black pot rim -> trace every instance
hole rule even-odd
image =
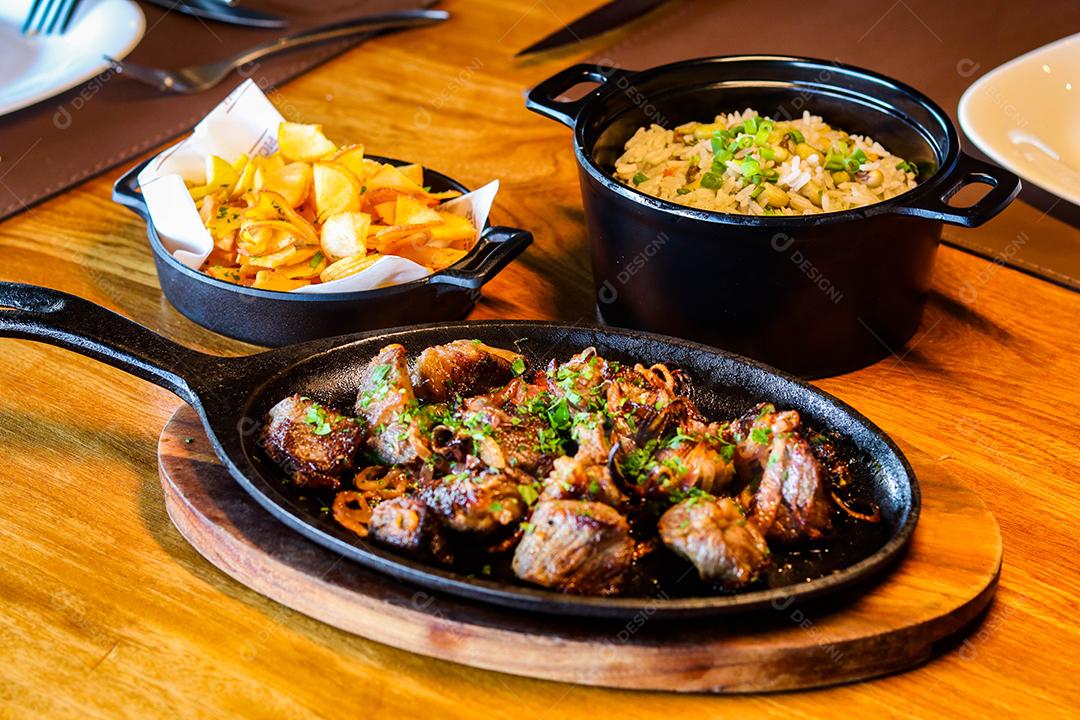
[[[923,93],[906,84],[871,70],[815,58],[766,54],[762,55],[729,55],[702,57],[656,66],[640,71],[620,71],[635,79],[650,79],[663,74],[677,72],[689,67],[710,64],[769,61],[796,63],[871,79],[907,94],[926,108],[940,121],[946,132],[944,155],[934,172],[913,188],[887,200],[858,208],[835,212],[806,215],[755,216],[696,209],[649,195],[617,180],[597,164],[585,144],[584,129],[591,114],[620,89],[612,82],[605,83],[583,106],[574,127],[574,151],[580,165],[596,182],[646,209],[661,211],[686,219],[725,225],[781,228],[786,227],[813,227],[847,222],[895,212],[910,200],[933,194],[942,184],[960,155],[960,140],[955,126],[943,109]],[[924,129],[909,118],[900,118],[913,127]],[[829,87],[829,83],[821,81],[820,86]]]
[[[386,287],[355,291],[332,293],[297,293],[285,291],[258,289],[223,281],[184,265],[164,248],[152,220],[148,219],[146,223],[148,239],[153,253],[172,269],[190,280],[203,283],[221,289],[250,297],[293,302],[332,301],[359,301],[404,293],[424,285],[431,284],[438,274],[467,263],[481,245],[479,241],[470,252],[453,265],[419,279]],[[424,171],[451,189],[467,194],[470,190],[462,183],[446,175],[425,166]],[[381,156],[371,155],[366,157],[397,166],[412,164],[398,159]],[[480,234],[482,238],[485,229],[492,227],[489,221]]]

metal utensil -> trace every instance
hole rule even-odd
[[[205,19],[242,26],[262,28],[281,28],[287,26],[289,20],[282,16],[240,6],[234,1],[226,2],[222,0],[144,0],[149,3],[169,10]]]
[[[48,35],[56,33],[61,35],[65,33],[76,8],[80,0],[33,0],[25,21],[21,29],[21,33],[28,36],[41,34]]]
[[[196,93],[217,85],[235,69],[270,54],[314,43],[361,34],[372,34],[382,31],[424,26],[444,21],[451,17],[445,11],[423,10],[412,10],[368,16],[312,28],[255,46],[225,60],[168,71],[141,65],[127,60],[121,61],[104,56],[116,72],[157,88],[162,91],[183,94]]]
[[[514,57],[521,57],[526,55],[567,45],[607,32],[633,20],[663,4],[667,0],[613,0],[573,21],[567,25],[517,53]]]

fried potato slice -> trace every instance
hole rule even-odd
[[[320,243],[323,252],[331,261],[366,252],[366,247],[365,243],[371,223],[371,218],[369,214],[353,211],[346,211],[331,216],[322,224]]]
[[[290,208],[297,208],[306,200],[310,192],[313,179],[312,165],[301,162],[294,162],[268,172],[262,184],[263,189],[279,194]]]
[[[276,269],[277,275],[291,279],[301,279],[312,280],[316,279],[323,270],[327,267],[329,263],[325,255],[320,251],[316,251],[312,257],[293,264],[282,266]]]
[[[388,165],[383,165],[379,170],[365,181],[368,192],[383,189],[393,190],[400,193],[423,195],[425,192],[419,184],[410,179],[398,168]]]
[[[402,233],[387,233],[381,236],[370,239],[369,247],[384,255],[402,255],[403,250],[410,247],[422,247],[427,245],[431,237],[429,229],[420,229]]]
[[[324,282],[329,282],[356,274],[366,269],[384,256],[377,253],[370,255],[356,255],[340,259],[327,266],[320,274],[320,279]]]
[[[206,168],[206,186],[218,189],[228,189],[232,188],[239,178],[239,174],[227,160],[215,155],[208,155],[205,162]]]
[[[250,159],[239,172],[237,180],[232,187],[229,194],[231,198],[239,198],[254,190],[255,171],[257,166],[254,159]]]
[[[436,212],[414,198],[407,195],[399,195],[395,203],[394,224],[403,226],[435,224],[443,222],[442,217]]]
[[[420,164],[415,163],[396,167],[398,171],[418,186],[423,186],[423,168]]]
[[[373,209],[379,219],[391,225],[394,224],[396,206],[396,202],[388,201],[375,205]]]
[[[252,287],[258,289],[282,291],[290,291],[310,284],[309,280],[288,278],[275,271],[269,270],[262,270],[257,273]]]
[[[471,221],[467,218],[449,213],[437,213],[443,222],[430,228],[431,237],[428,244],[433,247],[444,248],[456,248],[466,250],[470,249],[477,236],[477,230]]]
[[[367,161],[364,155],[365,149],[363,145],[351,145],[342,148],[330,158],[330,162],[340,165],[351,171],[362,182],[379,168],[379,164],[373,161]]]
[[[399,247],[395,254],[413,261],[434,271],[440,270],[457,262],[466,255],[467,251],[450,248],[439,248],[426,245],[410,245]]]
[[[269,253],[262,255],[253,255],[249,256],[248,261],[250,265],[261,268],[275,268],[294,261],[294,259],[298,252],[297,248],[290,244],[289,246],[276,252]]]
[[[359,196],[361,188],[359,181],[353,173],[342,166],[324,163],[316,163],[313,167],[313,188],[318,221],[323,222],[332,215],[343,212],[360,211],[360,200]]]
[[[279,124],[277,136],[279,151],[288,160],[297,161],[314,162],[338,151],[338,147],[323,134],[322,126],[317,124],[306,124],[283,122]]]
[[[204,270],[207,274],[219,280],[236,284],[240,284],[243,279],[237,266],[206,265]]]

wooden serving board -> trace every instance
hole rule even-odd
[[[194,412],[185,405],[174,414],[159,441],[160,474],[168,513],[181,534],[215,566],[256,592],[341,630],[409,651],[480,668],[545,679],[609,687],[714,693],[792,690],[858,680],[909,668],[930,658],[935,644],[972,624],[989,603],[996,588],[1002,557],[1001,537],[995,519],[975,493],[958,482],[942,464],[908,447],[905,451],[919,475],[923,496],[922,514],[910,549],[891,573],[855,596],[828,598],[808,606],[778,604],[761,614],[678,623],[650,619],[647,613],[626,622],[549,617],[493,607],[426,591],[356,565],[286,529],[248,496],[217,461]]]

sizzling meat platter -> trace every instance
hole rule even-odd
[[[838,526],[878,524],[879,510],[858,499],[849,468],[831,435],[808,428],[797,412],[759,403],[736,418],[721,421],[705,417],[694,404],[689,377],[660,363],[650,367],[607,360],[590,347],[559,364],[554,358],[545,368],[533,368],[524,355],[467,339],[424,349],[411,362],[403,345],[385,346],[358,377],[356,404],[347,413],[300,394],[284,398],[267,413],[259,441],[269,458],[305,493],[325,499],[326,511],[352,532],[419,559],[483,576],[505,577],[562,592],[593,595],[642,594],[662,576],[687,577],[714,593],[749,589],[775,566],[776,549],[811,548],[835,535]]]

